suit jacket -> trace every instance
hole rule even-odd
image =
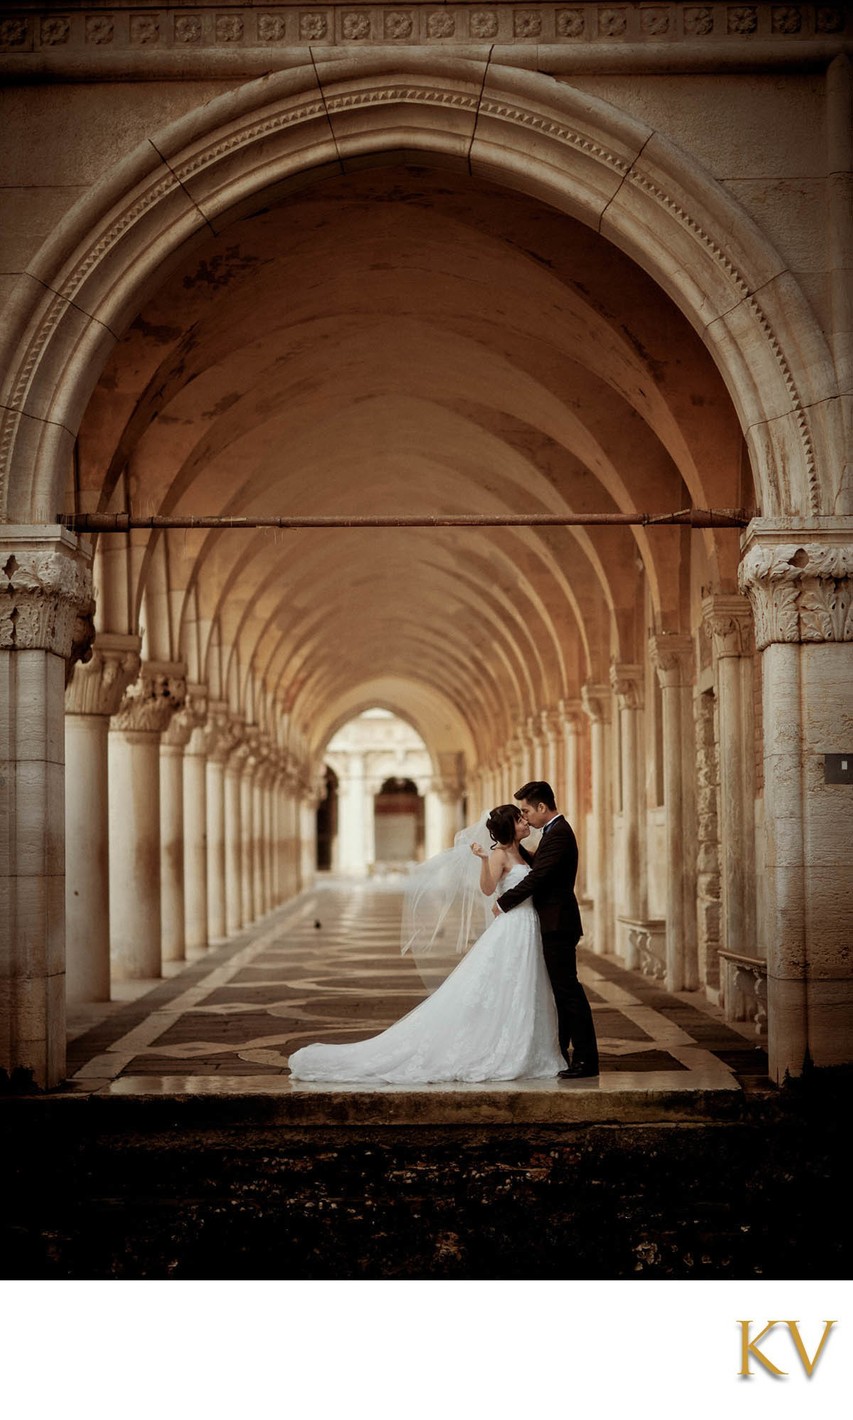
[[[542,933],[557,933],[566,939],[567,945],[574,946],[583,934],[582,922],[574,890],[578,861],[577,843],[571,825],[561,816],[543,836],[535,856],[528,854],[522,844],[520,852],[532,864],[531,871],[520,883],[500,896],[497,901],[502,911],[509,911],[531,896],[538,915]]]

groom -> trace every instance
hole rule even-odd
[[[556,807],[552,787],[544,781],[530,781],[514,793],[523,817],[531,827],[542,831],[542,838],[534,858],[521,846],[520,852],[532,866],[531,872],[517,885],[498,898],[497,905],[501,911],[509,911],[531,896],[540,921],[544,954],[557,1009],[560,1050],[567,1062],[567,1068],[559,1072],[559,1078],[571,1079],[597,1076],[599,1072],[598,1050],[590,1005],[577,975],[576,947],[583,930],[574,888],[578,862],[578,848],[572,828]]]

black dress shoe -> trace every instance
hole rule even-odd
[[[578,1062],[572,1064],[565,1069],[559,1072],[557,1078],[564,1079],[590,1078],[599,1076],[599,1068],[597,1064],[592,1065],[584,1062]]]

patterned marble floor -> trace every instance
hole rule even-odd
[[[374,1034],[418,1003],[427,992],[414,961],[399,952],[400,886],[395,878],[356,884],[329,878],[239,938],[211,949],[170,979],[153,983],[133,1000],[108,1007],[88,1026],[84,1014],[70,1015],[69,1089],[86,1093],[235,1092],[316,1092],[325,1088],[289,1081],[288,1054],[308,1041],[348,1041]],[[663,1088],[680,1092],[701,1087],[728,1091],[766,1081],[767,1057],[748,1031],[732,1028],[699,994],[670,996],[649,979],[624,970],[615,960],[580,950],[580,973],[593,1008],[601,1057],[601,1078],[590,1087],[597,1091]],[[505,1083],[501,1091],[583,1089],[589,1081]],[[471,1091],[471,1086],[431,1086],[429,1090]]]

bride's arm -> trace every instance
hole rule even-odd
[[[478,845],[472,845],[473,850],[480,859],[480,888],[484,895],[491,896],[494,892],[505,868],[505,853],[503,848],[499,846],[494,848],[488,856]]]

